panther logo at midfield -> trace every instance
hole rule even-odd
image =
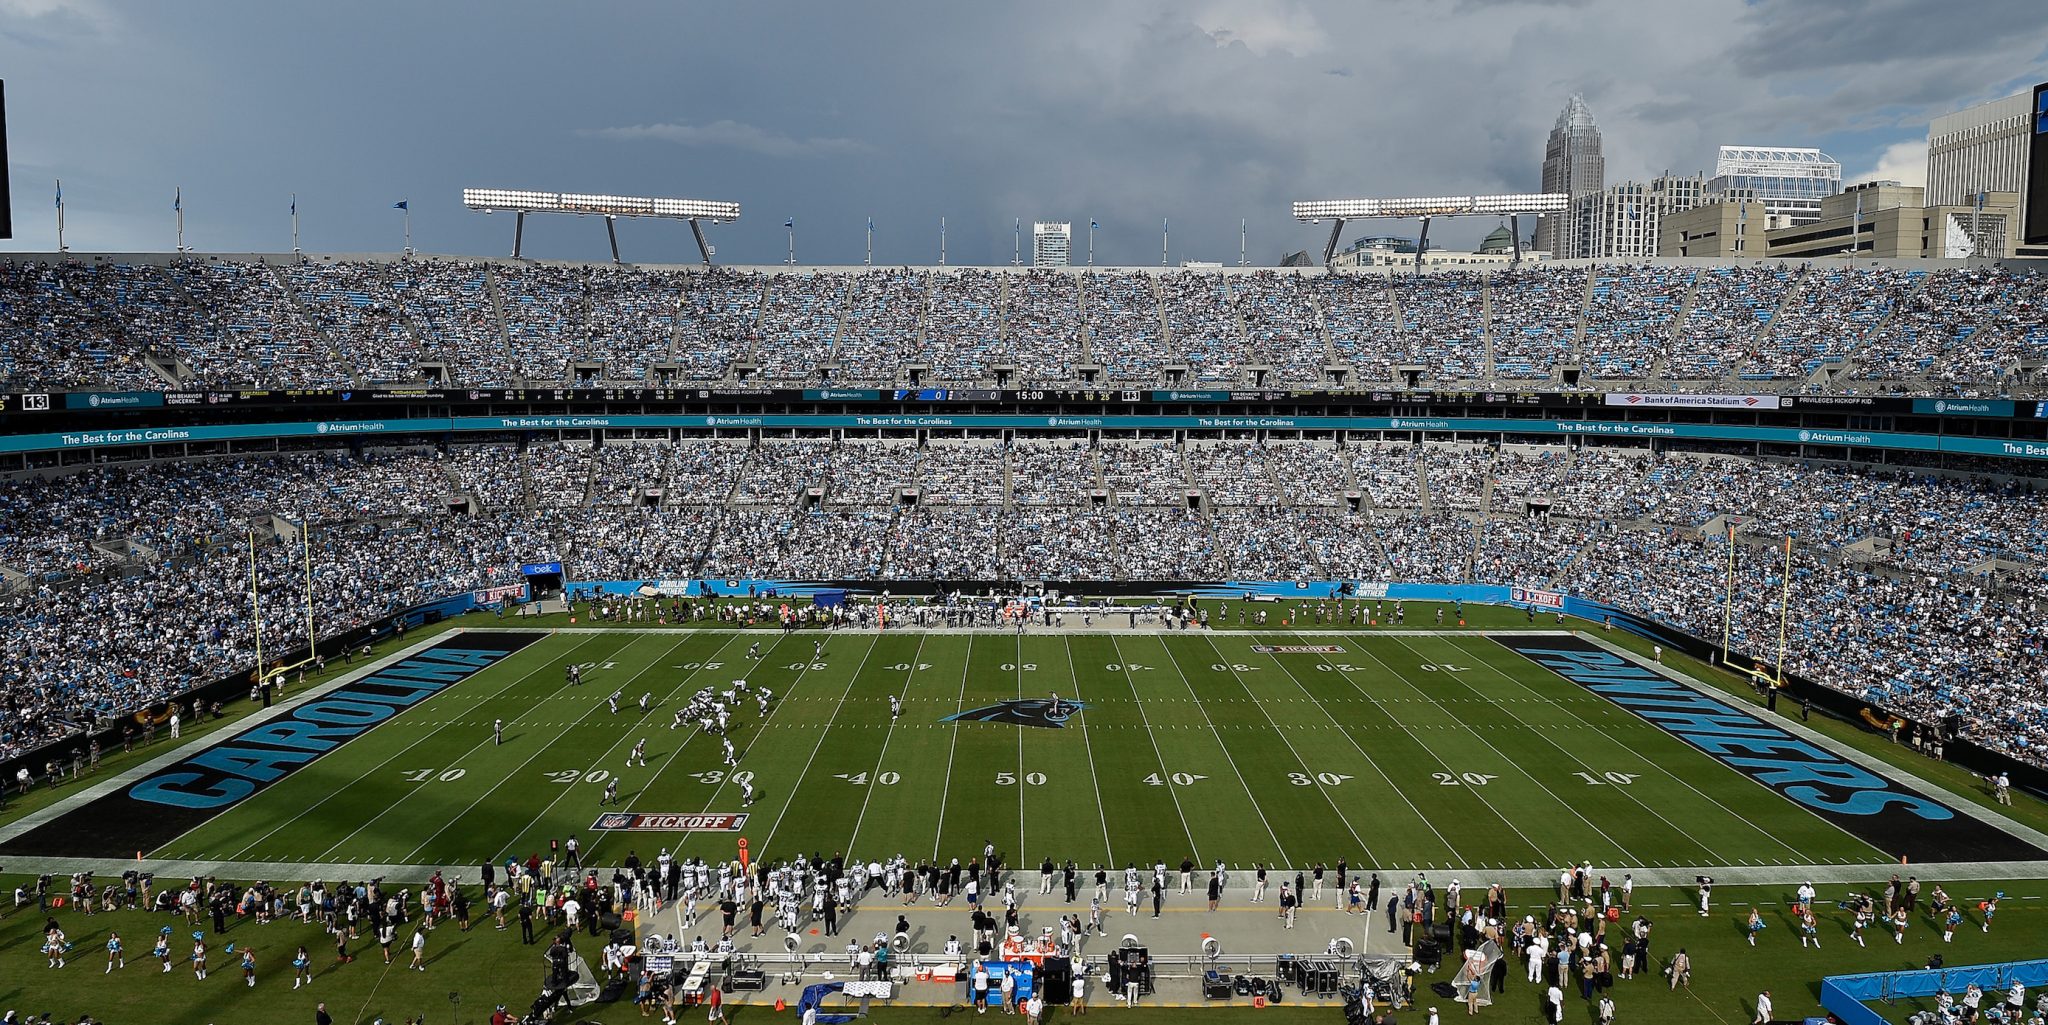
[[[1063,728],[1070,717],[1085,708],[1084,702],[1061,699],[1056,704],[1050,698],[1005,700],[943,718],[942,722],[990,722],[1049,728]]]

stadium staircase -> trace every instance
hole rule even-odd
[[[1590,311],[1593,298],[1593,283],[1596,276],[1588,267],[1579,308],[1579,314],[1567,346],[1562,350],[1581,370],[1582,379],[1588,374],[1584,348],[1587,329],[1590,321]],[[1559,374],[1553,369],[1553,379],[1560,378]]]
[[[742,379],[759,374],[758,349],[760,342],[760,333],[761,318],[766,310],[774,279],[774,275],[763,275],[759,292],[754,298],[751,321],[746,325],[743,337],[744,349],[734,353],[732,366],[727,376]]]
[[[1861,365],[1866,343],[1885,330],[1902,309],[1917,304],[1934,280],[1932,275],[1919,273],[1915,286],[1862,333],[1842,362],[1833,366],[1823,365],[1816,367],[1806,380],[1807,385],[1828,391],[1836,382],[1851,380]],[[1936,391],[1925,378],[1908,378],[1911,385],[1917,390],[1930,393]],[[1980,325],[1994,315],[1995,311],[1986,309],[1976,323]],[[1952,343],[1954,339],[1941,339],[1940,344],[1944,347]],[[1923,340],[1924,345],[1934,340]]]
[[[1096,367],[1097,373],[1095,384],[1101,386],[1101,361],[1094,355],[1092,331],[1086,312],[1088,287],[1093,272],[1075,275],[1076,293],[1076,305],[1075,314],[1079,340],[1081,344],[1080,362],[1075,372],[1080,373],[1079,367]]]
[[[1481,313],[1483,357],[1481,372],[1484,379],[1490,385],[1495,381],[1497,374],[1496,349],[1496,337],[1494,325],[1493,274],[1487,274],[1482,277],[1481,288],[1482,309]]]
[[[511,344],[501,289],[497,280],[495,265],[486,264],[483,269],[483,277],[486,296],[492,313],[494,329],[493,333],[496,344],[509,360],[514,350]]]
[[[362,382],[360,375],[356,373],[354,361],[345,356],[341,347],[330,333],[312,315],[300,296],[295,284],[283,269],[267,263],[260,264],[282,293],[289,309],[321,343],[326,357],[334,366],[348,367],[350,371],[350,384],[359,386]]]
[[[1435,512],[1435,502],[1429,480],[1427,459],[1416,458],[1413,462],[1417,492],[1417,508],[1424,517]]]
[[[1645,384],[1670,388],[1672,383],[1664,376],[1669,368],[1669,353],[1682,340],[1685,326],[1697,299],[1701,274],[1694,274],[1688,282],[1687,289],[1677,311],[1667,326],[1665,343],[1653,360],[1650,367],[1645,368]]]
[[[1779,325],[1801,295],[1819,279],[1821,272],[1809,265],[1801,271],[1791,284],[1786,287],[1769,319],[1760,321],[1755,334],[1741,348],[1747,351],[1761,352],[1769,345],[1772,331]],[[1725,390],[1736,391],[1746,387],[1741,377],[1741,362],[1732,359],[1719,383]]]

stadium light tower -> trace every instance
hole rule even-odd
[[[1296,201],[1292,207],[1294,219],[1307,223],[1319,223],[1325,219],[1334,220],[1333,227],[1325,247],[1323,263],[1326,267],[1331,264],[1341,231],[1347,220],[1373,217],[1384,218],[1419,218],[1421,222],[1415,266],[1421,268],[1431,218],[1467,215],[1507,216],[1511,219],[1514,238],[1514,261],[1517,265],[1521,257],[1520,214],[1539,215],[1561,213],[1567,209],[1569,197],[1560,193],[1524,194],[1318,201]]]
[[[719,224],[736,222],[741,211],[738,203],[722,201],[541,192],[533,191],[465,188],[462,201],[467,208],[488,213],[502,209],[516,212],[513,258],[521,258],[524,218],[529,213],[559,213],[601,216],[605,222],[614,263],[621,263],[614,223],[619,216],[687,220],[706,266],[712,265],[715,248],[707,243],[700,223],[704,221]]]

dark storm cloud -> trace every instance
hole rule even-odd
[[[1856,172],[1910,168],[1928,117],[2047,76],[2048,5],[2001,0],[1971,5],[1966,31],[1913,2],[1580,0],[1546,3],[1331,3],[1284,0],[1129,0],[1114,4],[619,4],[564,11],[536,0],[457,6],[372,3],[313,8],[242,1],[199,5],[0,0],[0,68],[7,68],[18,249],[54,246],[48,180],[63,177],[73,249],[168,249],[171,188],[183,185],[189,241],[206,250],[278,250],[289,244],[288,195],[298,193],[305,245],[320,251],[394,250],[400,239],[394,200],[411,200],[416,243],[433,252],[503,253],[510,223],[460,209],[457,190],[473,185],[692,196],[741,201],[743,222],[711,232],[727,262],[779,262],[791,216],[804,262],[858,263],[871,216],[878,263],[934,262],[942,216],[952,262],[1009,262],[1016,220],[1072,220],[1078,249],[1095,218],[1098,263],[1158,263],[1161,219],[1172,219],[1171,259],[1236,260],[1239,219],[1247,221],[1254,262],[1320,243],[1320,229],[1291,222],[1286,204],[1300,198],[1535,190],[1544,137],[1568,94],[1584,92],[1605,134],[1610,180],[1709,168],[1718,144],[1820,145]],[[529,222],[529,252],[594,259],[607,251],[593,222]],[[621,225],[629,258],[688,260],[688,233],[674,225]],[[1468,243],[1493,226],[1475,221],[1436,228],[1452,244]]]

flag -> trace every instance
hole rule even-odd
[[[1091,220],[1089,225],[1091,230],[1099,230],[1099,222],[1092,219]]]
[[[872,218],[871,217],[867,219],[867,231],[871,233],[874,229]]]
[[[295,194],[292,194],[291,201],[290,212],[294,217],[296,214],[296,201]]]
[[[174,191],[174,203],[173,207],[174,211],[181,211],[182,207],[181,186]]]
[[[395,209],[404,210],[409,212],[409,200],[402,200],[393,204],[392,208]]]
[[[57,208],[62,209],[62,201],[61,180],[56,183],[55,200],[55,204]]]
[[[793,217],[785,220],[785,227],[793,230],[794,224]]]

